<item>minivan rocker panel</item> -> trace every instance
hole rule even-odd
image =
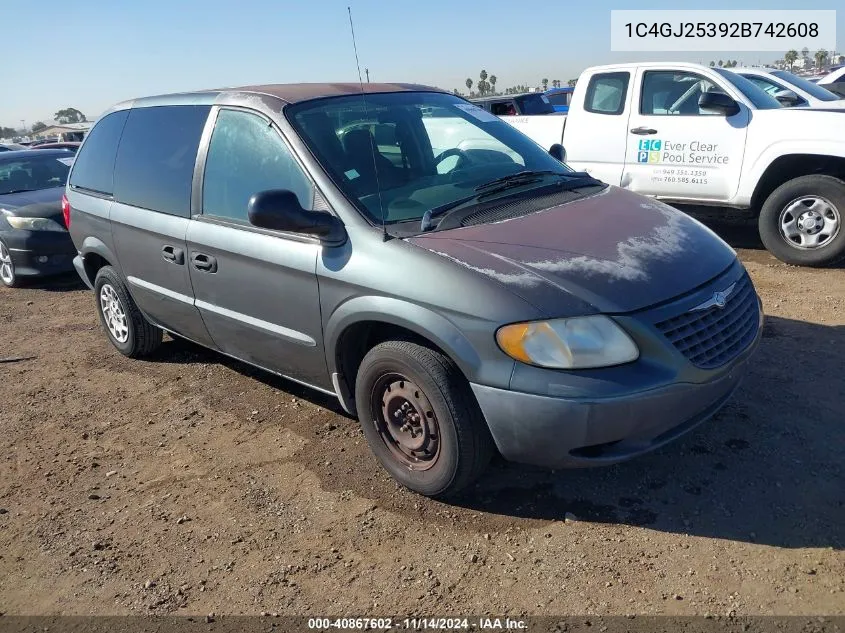
[[[93,291],[102,326],[111,343],[127,357],[147,356],[160,345],[164,330],[338,397],[344,409],[356,416],[375,456],[391,476],[410,489],[432,497],[457,493],[477,479],[495,451],[510,460],[552,467],[579,467],[619,462],[661,446],[715,414],[739,385],[762,332],[763,310],[749,276],[731,248],[703,225],[666,205],[605,184],[567,167],[512,127],[458,97],[432,88],[400,84],[302,84],[252,87],[143,99],[118,106],[97,122],[79,150],[67,187],[69,229],[78,253],[73,265]]]

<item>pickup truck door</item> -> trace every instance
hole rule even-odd
[[[739,100],[740,111],[730,116],[700,109],[697,102],[704,91],[725,92],[736,99],[737,95],[725,86],[722,80],[684,69],[655,69],[641,68],[637,71],[635,97],[631,106],[625,164],[621,185],[639,193],[676,200],[727,200],[735,195],[739,183],[748,123],[750,116],[748,108]]]
[[[563,133],[563,144],[567,154],[566,163],[576,169],[586,171],[596,178],[613,185],[620,185],[625,162],[631,95],[631,73],[627,71],[599,72],[579,80],[579,86],[573,94]],[[581,82],[586,82],[586,89],[580,87]]]

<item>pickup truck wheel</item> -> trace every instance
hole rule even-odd
[[[150,354],[162,343],[163,331],[148,322],[135,303],[118,273],[110,266],[104,266],[98,272],[94,283],[97,309],[101,322],[111,343],[124,355],[133,358],[143,357]]]
[[[768,250],[780,260],[793,265],[810,266],[829,266],[845,258],[845,182],[835,177],[824,175],[810,175],[796,178],[778,187],[767,199],[763,205],[759,218],[759,231],[761,239]]]
[[[440,497],[456,493],[478,478],[488,463],[493,451],[493,444],[482,415],[465,379],[455,364],[447,357],[429,348],[407,341],[388,341],[375,346],[364,358],[359,369],[355,387],[357,412],[365,436],[376,457],[392,477],[411,490],[427,496]]]

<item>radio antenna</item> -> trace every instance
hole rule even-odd
[[[379,204],[380,215],[382,224],[383,241],[390,239],[386,229],[386,222],[379,177],[374,145],[375,141],[370,135],[370,147],[373,161],[373,165],[376,181]],[[366,94],[363,84],[358,54],[350,5],[347,8],[356,63],[365,117],[369,117]]]

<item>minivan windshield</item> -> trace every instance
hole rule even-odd
[[[447,208],[473,196],[478,188],[521,172],[536,173],[536,178],[518,180],[521,189],[541,186],[545,182],[578,176],[575,172],[551,156],[538,145],[494,115],[456,96],[444,93],[411,91],[335,97],[308,101],[286,107],[285,115],[335,182],[373,224],[419,221],[427,212]]]

